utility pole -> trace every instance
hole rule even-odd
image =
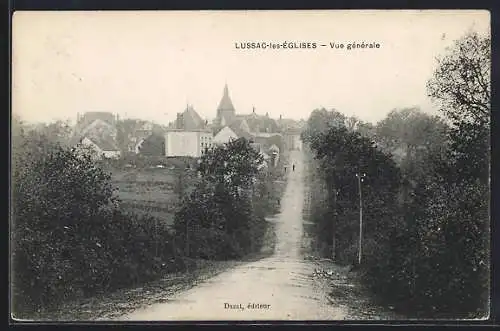
[[[337,211],[337,206],[338,200],[339,190],[334,188],[334,201],[333,220],[332,240],[332,260],[335,261],[336,257],[336,231],[335,226],[337,223],[338,214]]]
[[[155,256],[158,257],[158,231],[157,226],[158,226],[157,222],[157,218],[155,216]]]
[[[358,180],[359,200],[359,218],[360,216],[359,225],[359,237],[358,258],[358,264],[361,264],[362,256],[362,249],[363,231],[362,233],[363,227],[363,213],[362,192],[362,186],[361,184],[366,176],[366,174],[362,174],[356,173],[356,176]]]
[[[158,231],[157,226],[158,226],[157,222],[157,218],[155,215],[154,220],[154,229],[155,247],[155,257],[158,257]],[[151,189],[150,191],[148,187],[148,194],[150,198],[150,202],[151,200]]]
[[[182,201],[184,196],[184,187],[186,180],[187,174],[188,164],[185,163],[184,169],[180,169],[180,181],[179,186],[180,190],[179,195],[180,201]],[[190,257],[190,240],[189,236],[190,232],[190,226],[189,217],[187,217],[185,221],[185,253],[186,257]]]

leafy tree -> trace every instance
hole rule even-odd
[[[42,140],[46,141],[53,145],[58,144],[62,146],[69,146],[70,140],[73,135],[73,130],[71,124],[67,121],[58,120],[50,123],[40,123],[34,126],[29,127],[23,123],[20,117],[14,116],[12,120],[12,129],[14,130],[21,127],[23,128],[22,133],[26,136],[32,137],[30,139],[41,141]]]
[[[165,138],[163,135],[157,134],[152,134],[144,140],[140,149],[140,154],[144,155],[145,156],[164,156],[165,154]]]
[[[445,147],[447,143],[447,125],[438,117],[425,114],[418,108],[405,108],[403,109],[396,109],[390,112],[383,120],[378,123],[376,128],[377,142],[389,152],[393,153],[398,149],[402,152],[403,158],[413,157],[418,150],[424,149],[428,152],[433,148]]]
[[[199,170],[202,176],[207,180],[213,183],[221,184],[229,191],[240,190],[248,187],[253,183],[253,179],[259,171],[258,166],[263,162],[263,158],[250,144],[248,140],[240,138],[218,146],[201,157],[199,166]]]
[[[476,32],[470,32],[463,37],[456,41],[453,47],[449,49],[446,54],[438,59],[438,66],[433,77],[428,83],[429,96],[439,105],[442,112],[451,122],[452,157],[457,161],[457,176],[464,178],[480,178],[483,183],[489,183],[489,159],[490,118],[491,106],[490,102],[491,94],[490,72],[491,64],[491,41],[489,36],[482,36]]]
[[[138,128],[147,122],[143,120],[133,119],[123,119],[116,122],[117,133],[116,140],[119,148],[123,151],[128,151],[128,144],[131,138],[134,134],[137,129]]]
[[[353,183],[353,173],[364,172],[368,175],[362,189],[366,208],[365,255],[361,270],[362,279],[380,297],[396,303],[417,316],[422,309],[429,316],[478,317],[486,314],[489,282],[489,236],[489,167],[489,68],[490,64],[489,37],[482,37],[475,33],[469,33],[458,41],[439,61],[434,77],[428,82],[429,95],[440,104],[445,120],[426,115],[414,108],[394,110],[382,121],[377,124],[375,139],[384,152],[375,147],[370,140],[351,128],[359,126],[354,119],[349,119],[339,126],[327,125],[326,113],[317,112],[303,135],[317,158],[326,184],[328,209],[317,214],[318,236],[323,242],[332,243],[332,231],[342,234],[335,239],[337,259],[348,263],[353,260],[355,237],[356,189]],[[395,164],[389,152],[401,153],[401,162]]]
[[[474,316],[484,314],[489,285],[488,277],[489,265],[486,261],[489,254],[489,183],[490,94],[491,41],[489,36],[482,36],[475,32],[470,32],[457,41],[438,61],[438,66],[433,76],[428,83],[429,96],[440,105],[440,109],[450,122],[451,127],[449,135],[451,142],[447,163],[442,166],[439,174],[443,186],[427,193],[428,218],[441,220],[442,238],[446,249],[436,252],[435,257],[446,267],[447,277],[442,280],[449,283],[439,298],[445,301],[452,311],[470,313]],[[435,208],[436,201],[444,201],[448,202],[441,208]]]
[[[324,108],[314,110],[307,121],[306,127],[302,133],[302,140],[306,142],[315,137],[318,133],[325,132],[329,127],[344,126],[347,119],[346,116],[335,110],[328,111]]]
[[[394,225],[393,218],[395,214],[393,203],[399,187],[400,179],[399,171],[393,161],[386,155],[373,146],[373,142],[358,132],[351,131],[345,126],[332,127],[327,131],[318,135],[312,140],[310,145],[320,163],[320,167],[323,171],[326,184],[326,189],[329,195],[329,212],[333,217],[325,217],[318,225],[318,229],[325,241],[337,237],[335,255],[340,261],[349,262],[354,262],[355,247],[358,223],[358,197],[359,193],[358,184],[355,174],[366,173],[366,181],[363,185],[363,199],[367,206],[365,216],[368,221],[366,236],[382,245],[387,239],[386,235]],[[330,223],[333,218],[335,236],[331,232],[328,234],[324,231],[329,228],[326,223]]]
[[[265,220],[262,215],[257,215],[252,202],[253,196],[252,191],[258,172],[258,165],[263,161],[261,155],[253,149],[247,139],[237,139],[208,151],[201,157],[198,170],[202,179],[195,189],[185,201],[180,211],[176,214],[175,223],[176,234],[185,242],[186,255],[205,258],[221,259],[240,257],[258,249],[262,243],[260,241],[266,228]]]
[[[431,159],[444,155],[448,149],[449,144],[448,131],[448,127],[442,119],[437,116],[432,116],[423,112],[418,108],[406,108],[402,109],[396,109],[392,111],[382,120],[376,125],[376,141],[377,145],[388,153],[392,154],[401,168],[404,179],[404,185],[409,187],[402,187],[402,193],[408,198],[409,191],[415,184],[419,178],[427,173],[434,171],[431,167],[434,163]]]

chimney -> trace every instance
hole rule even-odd
[[[266,117],[269,117],[269,115],[267,111],[266,113]]]
[[[253,114],[255,114],[255,107],[253,107]]]
[[[282,120],[282,115],[280,113],[279,119]]]
[[[81,113],[77,112],[77,124],[80,120],[80,114]]]

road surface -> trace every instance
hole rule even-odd
[[[304,201],[303,156],[301,151],[291,151],[290,164],[295,164],[295,172],[289,166],[287,170],[288,181],[281,203],[281,212],[275,217],[277,241],[275,251],[271,257],[239,266],[218,275],[184,292],[179,293],[166,302],[139,309],[119,318],[119,320],[133,321],[138,320],[255,320],[343,320],[347,313],[344,308],[330,304],[326,297],[327,292],[322,283],[312,277],[315,267],[314,263],[305,260],[299,255],[302,238],[302,209]]]

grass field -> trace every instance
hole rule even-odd
[[[156,217],[163,223],[168,226],[173,225],[175,212],[178,211],[181,193],[187,196],[195,186],[198,179],[194,170],[186,170],[184,166],[180,166],[176,164],[174,166],[168,165],[163,168],[153,168],[149,167],[139,168],[120,169],[116,168],[111,171],[111,177],[113,185],[117,190],[121,208],[126,212],[132,212],[142,215],[148,215]],[[273,175],[275,181],[273,184],[269,183],[273,198],[281,196],[285,184],[282,180],[282,175]],[[285,155],[280,160],[278,167],[273,170],[273,173],[281,173],[283,165],[287,159],[287,155]],[[276,205],[276,212],[280,210]]]
[[[172,225],[174,220],[174,216],[178,206],[180,195],[182,188],[187,195],[195,185],[196,177],[191,173],[185,171],[181,177],[181,170],[165,168],[156,168],[154,169],[144,169],[114,170],[112,173],[112,180],[114,187],[118,189],[118,196],[120,200],[120,205],[124,210],[144,215],[150,215],[156,217],[168,225]]]

